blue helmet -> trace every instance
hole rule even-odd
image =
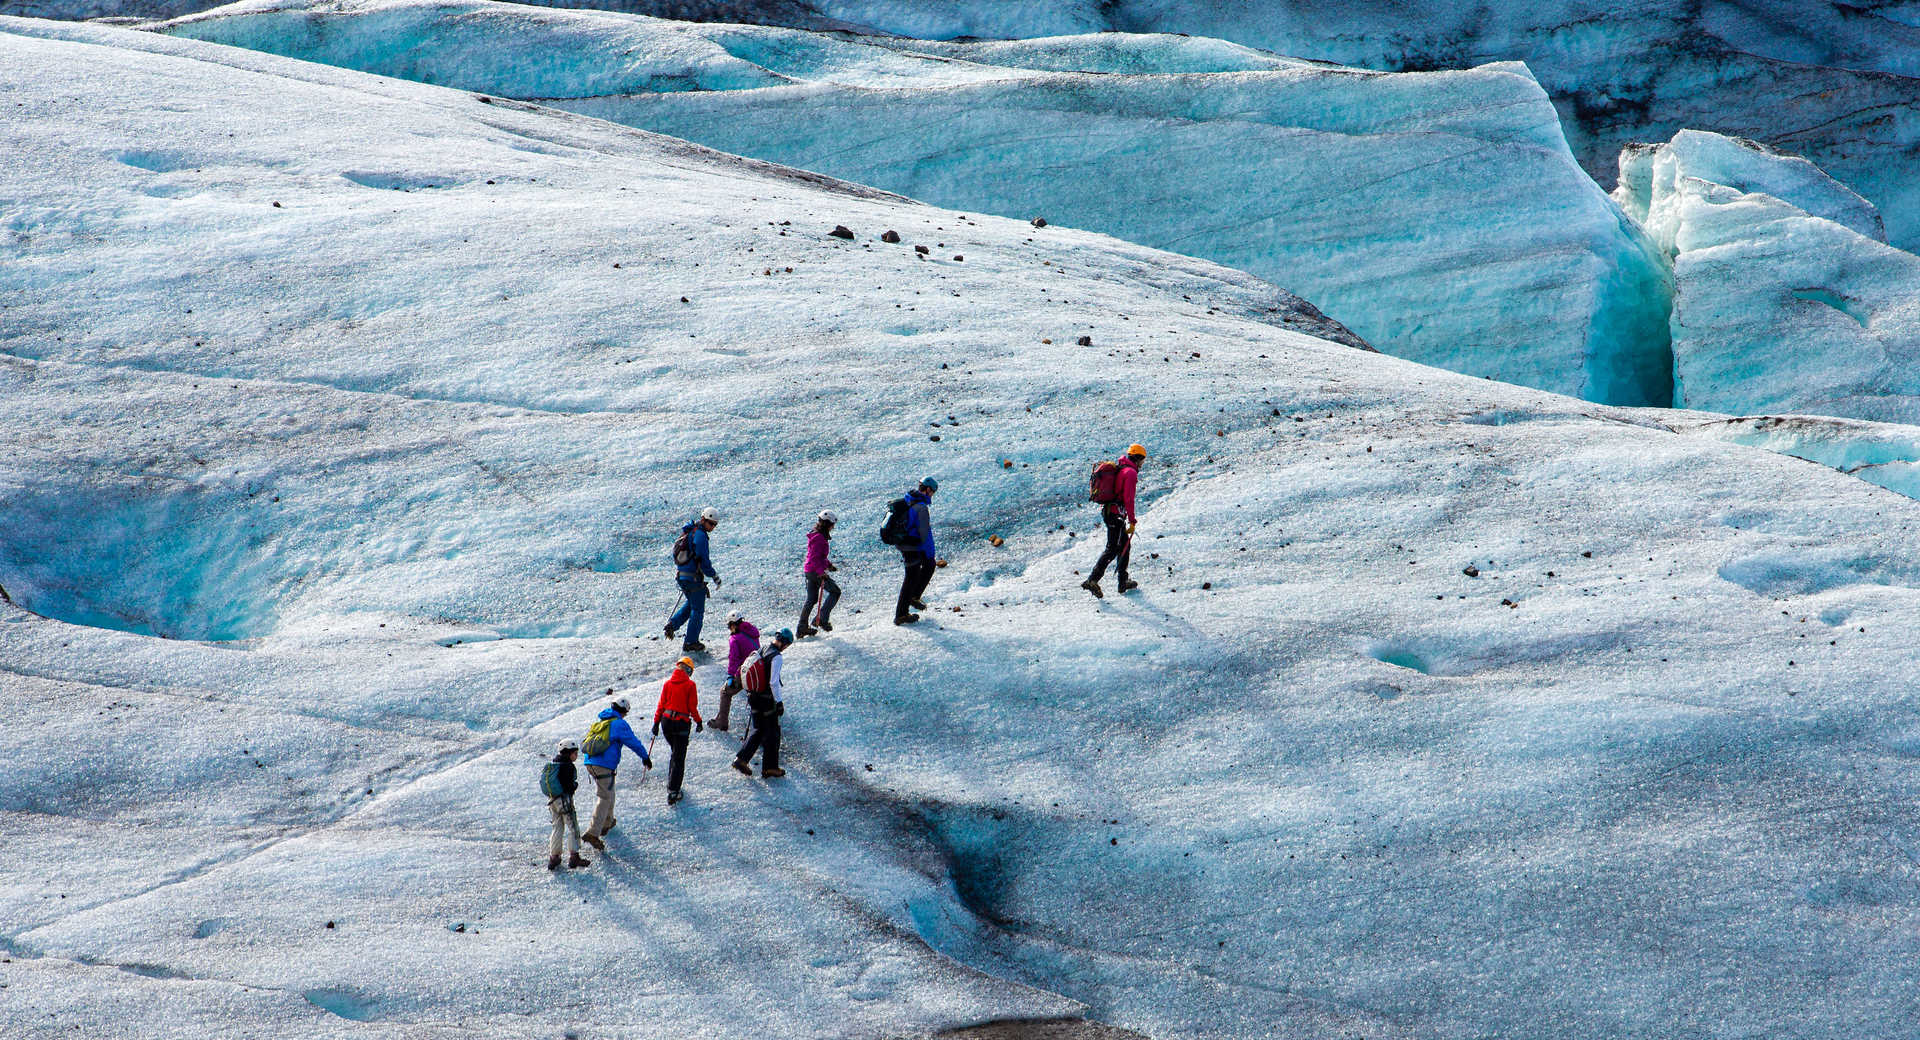
[[[789,629],[784,628],[775,633],[775,639],[782,644],[790,644],[794,642],[794,637],[793,632]]]
[[[920,486],[930,491],[938,491],[938,482],[933,476],[927,476],[920,482]]]

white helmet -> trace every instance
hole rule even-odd
[[[744,615],[739,609],[729,610],[726,616],[726,622],[730,624],[744,620]]]
[[[612,702],[611,707],[623,715],[627,714],[630,710],[630,704],[627,698],[622,697]]]
[[[570,739],[561,741],[558,747],[559,753],[564,754],[571,751],[577,751],[580,745],[577,740]]]
[[[836,523],[838,519],[832,511],[823,509],[818,515],[818,520],[831,524]]]
[[[700,520],[717,523],[721,517],[718,512],[714,507],[708,506],[702,509],[700,513]]]

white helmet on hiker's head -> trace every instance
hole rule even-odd
[[[735,609],[728,612],[725,619],[728,624],[732,624],[740,622],[744,620],[744,616],[741,610]]]
[[[630,709],[630,704],[627,698],[623,697],[613,701],[611,707],[620,714],[624,715],[628,713]]]
[[[700,520],[717,524],[720,518],[718,511],[713,506],[707,506],[702,509],[700,513]]]
[[[558,747],[558,752],[563,755],[570,752],[575,752],[579,750],[579,745],[578,741],[571,739],[561,741]]]
[[[837,522],[837,517],[832,511],[823,509],[818,515],[817,519],[829,524],[833,524]]]

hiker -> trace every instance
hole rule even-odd
[[[891,530],[895,538],[891,541],[902,553],[904,572],[894,620],[895,625],[913,624],[921,618],[911,610],[926,610],[926,605],[922,598],[936,568],[947,563],[938,558],[930,517],[930,501],[938,486],[937,480],[930,476],[923,479],[916,488],[894,503],[883,536],[884,541]]]
[[[1106,531],[1106,545],[1090,576],[1081,586],[1098,598],[1103,598],[1100,582],[1110,564],[1116,564],[1117,591],[1123,595],[1139,586],[1128,578],[1131,542],[1136,525],[1135,502],[1138,470],[1146,457],[1146,450],[1141,444],[1132,444],[1117,463],[1102,463],[1096,466],[1092,479],[1091,500],[1101,503],[1101,515]]]
[[[814,635],[819,631],[832,631],[830,616],[841,595],[841,587],[827,574],[838,569],[829,559],[829,543],[837,517],[829,510],[821,510],[812,530],[807,534],[807,548],[803,565],[806,593],[796,634],[800,639]],[[819,606],[818,614],[813,613],[816,602]]]
[[[579,855],[581,837],[573,797],[577,787],[577,773],[574,760],[579,750],[578,741],[566,740],[561,743],[555,756],[543,769],[541,784],[542,792],[547,795],[552,824],[548,870],[557,872],[561,863],[563,834],[566,840],[567,865],[570,869],[590,866],[590,862]]]
[[[730,708],[734,698],[741,688],[740,669],[747,657],[759,647],[759,632],[756,627],[746,620],[740,611],[734,610],[727,615],[727,624],[730,634],[728,652],[727,681],[721,692],[720,708],[711,727],[724,733],[729,729]]]
[[[652,728],[653,736],[664,735],[670,746],[670,761],[667,782],[667,802],[670,807],[682,799],[681,788],[690,727],[703,730],[704,724],[697,707],[697,687],[691,676],[696,664],[690,657],[681,657],[663,685]]]
[[[719,516],[717,510],[710,506],[702,509],[697,519],[683,527],[680,538],[674,543],[673,556],[677,569],[676,580],[686,600],[665,625],[665,635],[670,641],[682,625],[686,625],[686,638],[682,645],[683,652],[691,654],[705,651],[705,646],[699,640],[708,590],[704,579],[711,578],[716,591],[722,583],[711,562],[708,535],[717,527]]]
[[[601,851],[606,851],[601,836],[611,831],[616,823],[613,815],[615,799],[614,785],[623,745],[639,755],[646,770],[653,768],[650,756],[625,719],[630,709],[629,701],[622,696],[601,712],[582,745],[589,775],[595,780],[597,800],[588,831],[581,835],[581,840]]]
[[[744,775],[752,777],[751,761],[756,751],[762,752],[762,778],[778,778],[786,774],[778,765],[781,734],[780,717],[783,713],[781,669],[782,651],[794,641],[793,632],[783,629],[773,637],[772,643],[756,652],[742,670],[742,682],[747,694],[749,708],[753,715],[753,727],[740,751],[732,762],[733,768]]]

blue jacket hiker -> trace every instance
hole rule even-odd
[[[710,506],[702,509],[698,518],[682,528],[681,536],[674,544],[673,555],[676,568],[676,580],[685,601],[672,615],[665,626],[665,635],[670,641],[683,624],[687,628],[682,650],[687,653],[697,653],[706,649],[699,639],[703,624],[707,593],[706,578],[711,578],[715,589],[720,588],[721,580],[711,562],[708,535],[717,527],[719,516],[717,510]]]
[[[895,543],[902,554],[904,571],[894,622],[898,625],[911,624],[919,620],[913,609],[926,609],[922,598],[936,567],[945,563],[938,560],[930,516],[931,499],[938,488],[937,479],[926,476],[917,487],[905,495],[905,536]]]
[[[613,815],[615,798],[614,782],[623,747],[629,748],[641,757],[644,769],[652,769],[650,754],[625,719],[631,705],[624,696],[602,711],[581,744],[589,774],[595,782],[597,799],[589,829],[581,835],[581,840],[604,851],[601,836],[613,829],[616,821]]]

